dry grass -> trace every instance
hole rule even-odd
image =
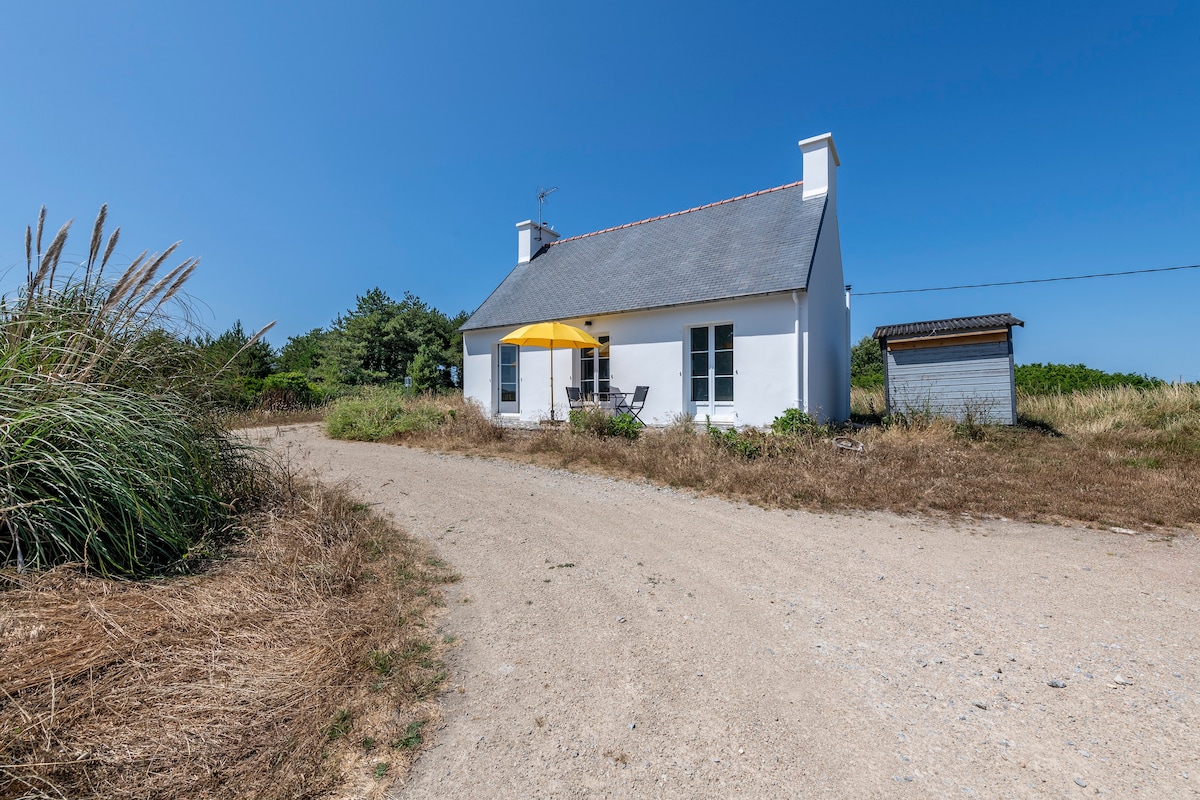
[[[851,391],[851,412],[853,416],[876,419],[883,416],[886,412],[886,404],[885,391],[883,386],[867,388],[852,386]]]
[[[267,511],[242,519],[247,535],[229,556],[192,577],[150,582],[117,582],[85,577],[67,567],[37,576],[0,573],[0,691],[0,797],[285,798],[326,796],[331,792],[357,797],[377,796],[406,770],[420,741],[420,725],[437,713],[431,699],[445,676],[439,659],[446,646],[432,638],[443,583],[454,578],[420,546],[336,491],[302,485],[288,490]]]
[[[828,430],[794,438],[749,432],[742,437],[759,457],[746,457],[687,426],[648,431],[636,442],[582,435],[565,428],[531,431],[498,428],[468,404],[445,398],[437,400],[442,408],[456,408],[441,427],[429,432],[415,431],[398,438],[406,443],[478,455],[497,456],[550,466],[601,472],[736,498],[771,507],[835,510],[858,509],[1006,517],[1030,521],[1080,523],[1100,527],[1196,529],[1200,514],[1200,494],[1195,488],[1200,466],[1200,389],[1179,390],[1183,400],[1173,401],[1170,386],[1159,397],[1126,397],[1133,406],[1154,409],[1139,416],[1114,405],[1109,415],[1125,422],[1067,424],[1080,412],[1066,411],[1063,419],[1029,420],[1017,427],[957,425],[942,419],[905,427],[868,426],[853,435],[865,445],[864,455],[845,454],[835,449]]]
[[[1200,384],[1184,384],[1180,383],[1142,389],[1123,386],[1069,394],[1023,395],[1017,399],[1021,416],[1041,421],[1072,437],[1092,437],[1112,434],[1145,441],[1152,446],[1169,447],[1174,445],[1200,442]]]

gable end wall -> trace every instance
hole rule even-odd
[[[809,277],[807,296],[809,342],[808,359],[808,413],[822,421],[844,421],[850,417],[849,337],[848,312],[846,306],[843,269],[835,197],[831,195],[828,199],[821,225]]]

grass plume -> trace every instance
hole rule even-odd
[[[210,412],[195,401],[207,379],[177,340],[162,331],[174,322],[165,310],[196,266],[197,259],[186,260],[156,284],[149,281],[178,244],[147,261],[140,256],[112,287],[105,284],[96,265],[108,209],[102,208],[91,233],[87,262],[74,272],[58,273],[71,223],[62,226],[43,253],[41,245],[46,213],[41,209],[36,236],[27,228],[32,279],[17,294],[0,299],[0,561],[41,569],[69,561],[104,574],[138,575],[182,566],[225,528],[231,507],[259,493],[256,456],[227,436]]]

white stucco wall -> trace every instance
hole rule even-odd
[[[464,331],[463,342],[464,357],[463,368],[463,390],[465,398],[476,400],[488,414],[496,414],[496,395],[492,388],[495,380],[494,368],[495,344],[499,335],[493,331]]]
[[[829,196],[829,203],[818,241],[809,282],[808,412],[820,420],[844,421],[850,417],[850,394],[849,360],[850,356],[849,327],[836,207],[836,192]]]
[[[691,411],[688,401],[687,335],[691,326],[734,324],[734,401],[731,414],[717,414],[713,421],[741,426],[764,426],[797,402],[796,304],[790,294],[777,295],[591,318],[591,327],[584,318],[561,320],[587,330],[595,336],[609,335],[611,384],[629,393],[639,384],[651,387],[641,419],[653,424],[669,424],[677,414]],[[467,332],[464,337],[464,393],[493,414],[498,411],[495,387],[495,355],[499,339],[510,330],[491,329]],[[519,417],[525,420],[538,420],[550,417],[549,352],[542,348],[520,348]],[[554,400],[557,416],[565,419],[567,411],[565,387],[578,385],[578,352],[562,348],[554,353]],[[808,302],[803,292],[797,296],[802,309]]]

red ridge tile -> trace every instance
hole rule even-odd
[[[582,239],[655,221],[674,217],[758,196],[802,185],[803,180],[790,183],[703,205],[692,208],[650,218],[558,240],[546,246],[551,247],[567,242]]]

